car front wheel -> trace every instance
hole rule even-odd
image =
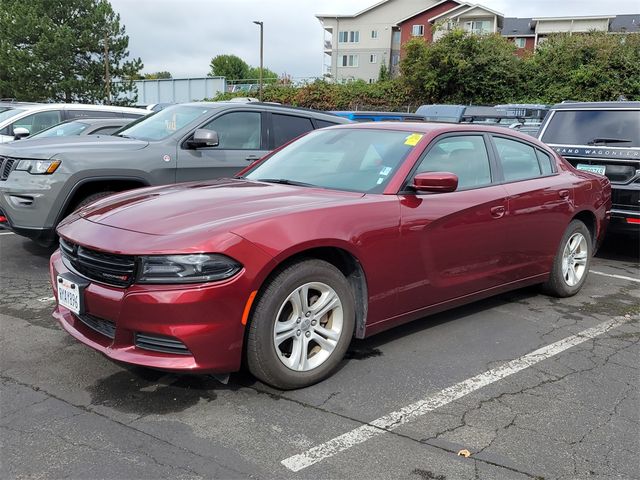
[[[355,318],[354,301],[352,291],[344,275],[334,266],[321,260],[314,259],[293,264],[274,276],[262,292],[254,310],[249,328],[247,350],[247,360],[250,371],[263,382],[282,389],[301,388],[318,382],[329,376],[340,363],[349,345],[354,328]]]

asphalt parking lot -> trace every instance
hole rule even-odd
[[[275,391],[243,373],[233,375],[227,386],[205,376],[181,376],[114,364],[64,333],[49,315],[54,305],[47,272],[50,251],[0,229],[0,327],[2,331],[0,429],[1,478],[403,478],[421,480],[484,479],[555,479],[640,478],[640,241],[631,237],[610,237],[593,262],[585,288],[574,298],[559,300],[540,295],[535,288],[520,290],[424,319],[362,341],[355,341],[337,374],[317,386],[291,392]],[[469,458],[457,453],[468,449]]]

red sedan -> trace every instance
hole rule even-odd
[[[71,215],[59,226],[60,248],[51,258],[51,278],[58,304],[53,315],[72,336],[117,361],[173,371],[226,373],[238,370],[244,357],[251,372],[264,382],[284,389],[308,386],[329,376],[341,361],[353,336],[362,338],[423,316],[531,284],[542,284],[547,293],[565,298],[578,292],[586,280],[593,251],[603,237],[612,205],[607,177],[576,170],[552,150],[534,139],[505,129],[479,126],[403,123],[340,126],[311,132],[248,168],[237,178],[128,191],[103,199]]]

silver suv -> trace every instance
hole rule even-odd
[[[200,102],[175,105],[132,123],[110,136],[83,136],[21,140],[0,146],[0,220],[4,217],[6,226],[18,234],[31,238],[41,244],[50,244],[55,238],[55,226],[67,215],[74,210],[111,193],[140,187],[232,176],[255,160],[296,137],[314,129],[345,123],[349,120],[321,112],[257,102],[246,103],[230,102]]]

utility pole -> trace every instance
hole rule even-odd
[[[108,106],[110,103],[110,94],[111,96],[110,87],[110,82],[109,59],[109,35],[107,30],[105,30],[104,45],[104,53],[105,75],[105,88],[106,98],[105,102]]]
[[[254,21],[253,24],[259,25],[260,29],[260,63],[259,86],[259,100],[262,101],[263,99],[263,56],[264,48],[263,50],[264,45],[263,30],[263,21]]]

